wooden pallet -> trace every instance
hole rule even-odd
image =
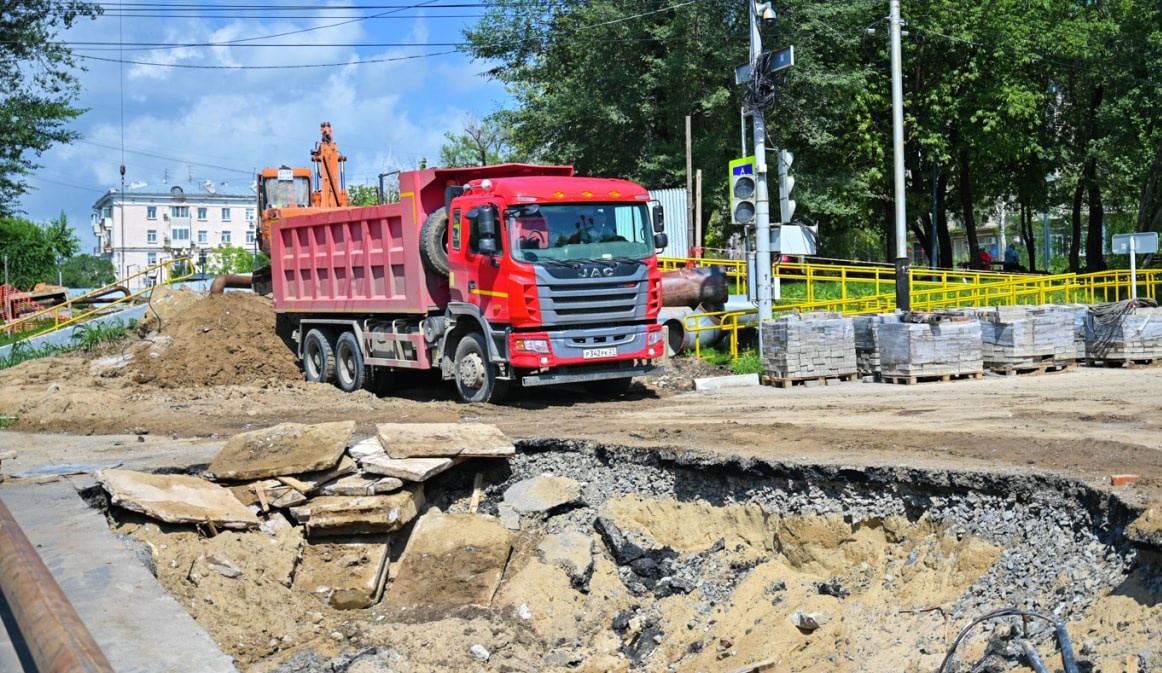
[[[1075,361],[1054,361],[1034,364],[1025,364],[988,367],[988,370],[994,373],[1006,376],[1022,375],[1029,374],[1043,374],[1049,372],[1055,372],[1062,371],[1076,367],[1078,363]]]
[[[1123,368],[1145,367],[1154,365],[1158,360],[1152,359],[1112,359],[1086,358],[1086,365],[1090,367]]]
[[[797,377],[784,378],[769,376],[762,376],[761,381],[763,385],[768,385],[781,388],[789,388],[796,385],[805,385],[809,382],[813,381],[818,382],[822,385],[826,385],[830,382],[850,382],[859,380],[862,376],[858,373],[850,373],[850,374],[819,376]]]
[[[979,379],[983,378],[983,372],[968,372],[970,373],[952,374],[939,374],[896,376],[885,374],[881,375],[881,380],[886,383],[899,384],[905,384],[909,385],[926,382],[946,382],[954,380]]]

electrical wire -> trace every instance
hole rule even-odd
[[[1013,608],[1004,608],[984,614],[971,622],[961,630],[953,642],[939,668],[937,673],[944,673],[957,648],[971,630],[981,623],[988,620],[1005,617],[1018,616],[1026,620],[1032,618],[1043,620],[1049,623],[1054,627],[1062,657],[1065,673],[1079,673],[1074,657],[1070,640],[1063,623],[1059,620],[1037,613]],[[1038,664],[1041,660],[1034,653]]]
[[[1103,359],[1108,353],[1112,345],[1121,333],[1126,317],[1132,314],[1137,307],[1154,307],[1158,305],[1156,300],[1149,298],[1137,298],[1121,301],[1094,305],[1090,307],[1086,319],[1087,332],[1094,338],[1087,340],[1093,342],[1093,350],[1098,359]]]

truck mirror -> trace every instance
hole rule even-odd
[[[667,234],[663,232],[659,232],[654,234],[654,249],[665,249],[668,245],[668,238]]]
[[[664,208],[659,204],[654,206],[653,211],[653,225],[654,231],[659,233],[664,231]]]
[[[477,224],[478,230],[482,239],[487,239],[494,238],[496,234],[495,217],[493,209],[488,206],[484,206],[478,209],[477,218]]]
[[[486,238],[482,237],[479,242],[479,249],[481,253],[488,255],[494,255],[496,252],[496,242],[495,238]]]

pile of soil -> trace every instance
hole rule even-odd
[[[163,388],[182,388],[226,385],[275,384],[301,380],[302,376],[295,355],[285,342],[276,335],[275,315],[269,298],[247,292],[233,292],[203,297],[189,289],[173,290],[157,288],[151,301],[151,310],[142,324],[142,342],[131,349],[133,358],[121,372],[135,382]]]

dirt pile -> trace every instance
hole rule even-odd
[[[162,388],[176,388],[255,384],[272,384],[302,380],[293,351],[276,334],[274,313],[269,299],[247,292],[231,292],[203,297],[188,289],[174,290],[159,287],[154,293],[150,310],[142,325],[143,342],[129,350],[134,357],[124,369],[124,374],[136,382]]]

